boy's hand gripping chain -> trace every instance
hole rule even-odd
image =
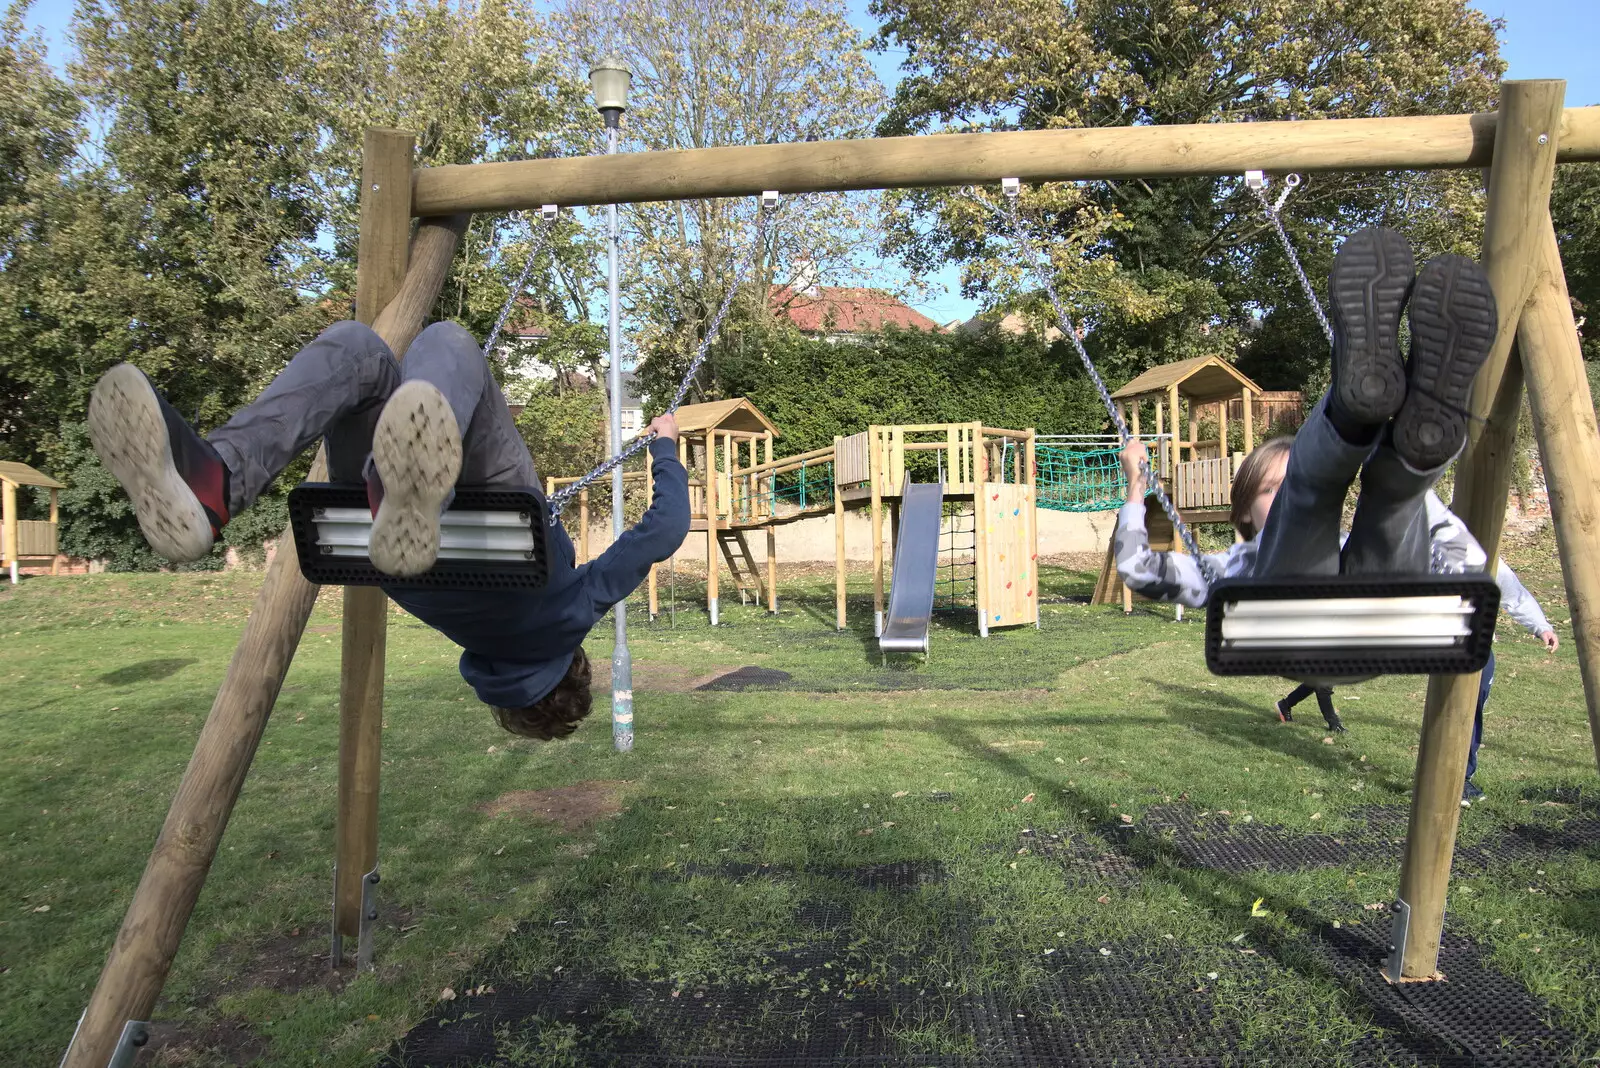
[[[762,194],[756,231],[737,273],[680,383],[676,393],[663,414],[673,414],[682,403],[718,334],[734,298],[746,279],[757,255],[765,243],[766,232],[779,200],[778,191],[766,191]],[[609,459],[549,498],[549,522],[554,526],[568,501],[644,448],[658,435],[648,432],[634,438]]]

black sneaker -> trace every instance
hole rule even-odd
[[[1280,722],[1288,723],[1293,721],[1292,713],[1282,700],[1275,702],[1275,709]]]
[[[1350,424],[1380,427],[1400,411],[1406,395],[1406,368],[1398,346],[1402,312],[1413,285],[1414,261],[1410,246],[1400,234],[1379,228],[1366,228],[1350,236],[1339,249],[1328,280],[1334,335],[1329,402],[1335,414]]]
[[[1406,400],[1393,422],[1394,449],[1407,464],[1422,472],[1438,468],[1455,457],[1465,442],[1467,411],[1472,382],[1494,343],[1498,327],[1496,303],[1489,281],[1479,264],[1462,256],[1446,255],[1428,262],[1418,275],[1409,308],[1411,349],[1407,372]]]
[[[1340,716],[1335,712],[1329,712],[1324,715],[1325,723],[1328,730],[1333,733],[1344,733],[1347,729],[1344,725]]]
[[[191,428],[136,367],[123,362],[104,374],[93,389],[88,410],[88,427],[96,454],[128,493],[146,541],[157,554],[176,563],[190,562],[207,555],[228,519],[229,471],[214,448]]]

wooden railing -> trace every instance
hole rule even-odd
[[[20,520],[16,523],[17,533],[17,551],[14,555],[20,558],[54,557],[58,552],[57,524],[44,520]],[[0,530],[0,558],[9,559],[13,554],[10,546],[5,544],[4,532]]]
[[[1174,480],[1176,504],[1180,511],[1188,509],[1208,509],[1228,507],[1231,501],[1231,485],[1233,470],[1231,456],[1182,462],[1175,465]]]

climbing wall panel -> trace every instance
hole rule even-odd
[[[984,483],[979,506],[979,519],[983,524],[981,580],[984,584],[986,623],[991,628],[1035,623],[1037,618],[1037,566],[1032,547],[1032,525],[1035,521],[1033,488],[1024,484]]]

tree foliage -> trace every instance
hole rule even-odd
[[[1557,170],[1552,196],[1552,213],[1575,317],[1579,319],[1585,359],[1600,360],[1600,164],[1563,164]]]
[[[871,10],[883,21],[878,44],[906,49],[902,78],[882,134],[1308,119],[1476,111],[1491,107],[1498,77],[1497,24],[1459,0],[1159,0],[1141,5],[1112,0],[1024,0],[1003,6],[968,0],[874,0]],[[1082,315],[1092,353],[1120,378],[1179,356],[1238,351],[1240,366],[1267,388],[1297,388],[1325,364],[1326,347],[1297,281],[1251,195],[1235,179],[1196,179],[1045,185],[1027,191],[1026,211],[1046,236],[1057,282]],[[1472,250],[1482,216],[1476,175],[1435,173],[1316,175],[1288,202],[1290,236],[1319,289],[1339,235],[1378,221],[1408,232],[1423,254]],[[891,247],[921,267],[960,262],[967,294],[1046,318],[1035,281],[1017,267],[1015,253],[999,234],[992,196],[943,191],[902,193]]]
[[[622,58],[633,74],[623,132],[624,149],[686,149],[869,137],[884,103],[883,90],[865,55],[866,40],[849,24],[841,0],[796,5],[782,0],[644,0],[619,7],[600,0],[567,0],[558,23],[574,73],[585,72],[607,52]],[[653,396],[675,386],[733,280],[754,235],[756,206],[751,200],[699,200],[624,206],[623,286],[634,349],[642,358],[641,374]],[[877,194],[831,194],[785,198],[767,233],[736,316],[746,322],[765,318],[768,285],[790,282],[797,263],[808,260],[820,276],[838,285],[881,276],[876,251],[882,237]],[[711,395],[725,391],[714,362],[700,383]]]

